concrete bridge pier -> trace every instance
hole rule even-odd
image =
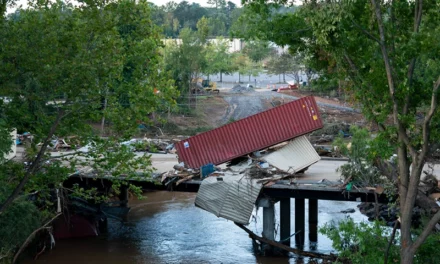
[[[290,198],[285,198],[280,200],[280,239],[281,243],[285,245],[290,247],[291,239],[290,241],[291,231],[291,216],[290,218],[291,212],[291,205]]]
[[[263,198],[259,200],[258,205],[263,208],[263,231],[262,236],[267,239],[275,241],[275,217],[274,202],[271,200],[267,198]],[[262,246],[262,250],[265,256],[266,255],[272,255],[273,253],[273,248],[271,245],[263,244]]]
[[[296,247],[301,248],[304,246],[305,222],[305,199],[303,198],[295,198],[295,243]]]
[[[119,199],[121,203],[120,206],[121,207],[128,207],[129,192],[128,194],[128,192],[129,186],[125,184],[121,184],[120,189]]]
[[[305,232],[305,199],[301,198],[295,198],[295,246],[301,249],[304,245],[306,233]],[[285,245],[290,246],[291,226],[291,219],[290,198],[280,199],[280,241]],[[312,250],[317,241],[318,223],[318,199],[308,199],[309,207],[308,218],[309,230],[308,235]]]
[[[316,199],[308,199],[309,201],[309,236],[310,246],[311,250],[316,249],[316,245],[318,238],[318,200]]]

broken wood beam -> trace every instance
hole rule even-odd
[[[323,259],[324,260],[336,261],[337,260],[343,263],[344,263],[348,262],[344,259],[339,258],[337,255],[330,254],[330,255],[325,254],[316,252],[305,251],[303,250],[292,248],[281,243],[261,237],[257,235],[243,225],[238,223],[234,223],[236,225],[242,229],[247,233],[248,233],[249,237],[255,240],[257,240],[263,243],[268,244],[286,251],[291,252],[298,255],[307,257]]]

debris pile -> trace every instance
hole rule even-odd
[[[231,90],[232,93],[244,93],[255,92],[255,91],[252,85],[249,85],[245,87],[246,86],[242,86],[238,84],[234,86]]]
[[[278,180],[291,177],[298,173],[302,173],[306,171],[308,167],[320,160],[320,157],[305,136],[301,136],[287,143],[283,143],[260,151],[254,152],[248,155],[236,158],[229,161],[227,165],[215,166],[211,163],[205,165],[199,168],[188,168],[184,162],[174,166],[174,170],[161,174],[161,182],[167,185],[174,183],[178,184],[193,179],[203,179],[209,176],[219,177],[229,174],[241,174],[246,172],[247,177],[256,180],[260,184],[265,185],[272,185]]]
[[[198,191],[195,204],[199,207],[220,217],[242,224],[248,224],[256,201],[263,186],[270,186],[282,179],[294,177],[296,173],[301,173],[307,170],[309,166],[319,161],[320,157],[305,135],[303,134],[323,127],[317,111],[314,100],[310,97],[279,106],[272,109],[195,136],[187,139],[176,144],[180,163],[174,170],[163,174],[161,181],[167,185],[175,181],[176,185],[191,179],[198,178],[203,180]],[[232,90],[236,92],[241,92],[253,89],[250,85],[246,88],[237,85]],[[214,164],[222,164],[226,162],[230,163],[225,167],[215,167]],[[262,129],[262,124],[270,124],[270,128]],[[283,120],[285,122],[273,122],[275,117]],[[251,135],[243,131],[253,131]],[[293,111],[297,115],[290,115]],[[300,114],[303,119],[299,118]]]
[[[327,124],[321,129],[315,131],[311,133],[309,138],[313,145],[314,144],[319,144],[331,142],[338,136],[343,136],[344,138],[352,136],[349,134],[350,125],[343,123],[335,123],[333,124]]]
[[[153,139],[149,138],[137,139],[134,138],[127,141],[121,142],[120,145],[127,146],[133,151],[168,154],[167,153],[175,154],[176,150],[173,143],[180,141],[176,139]],[[81,152],[89,152],[92,147],[93,149],[93,142],[83,146],[78,145],[73,138],[59,138],[54,136],[51,141],[48,147],[51,151],[56,151],[65,150],[76,149]],[[20,144],[24,144],[21,142],[24,140],[20,140]],[[41,146],[41,143],[37,144]],[[19,140],[17,137],[17,141]]]

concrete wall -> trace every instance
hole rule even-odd
[[[226,38],[227,39],[218,40],[220,39],[209,39],[208,41],[211,43],[216,43],[220,41],[225,41],[228,43],[229,47],[229,50],[228,48],[229,53],[239,52],[240,51],[244,48],[245,44],[246,43],[242,40],[237,38],[231,40]],[[182,40],[180,39],[162,39],[162,41],[164,44],[165,45],[175,44],[180,45],[182,44]]]

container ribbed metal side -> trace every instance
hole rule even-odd
[[[200,134],[179,142],[176,145],[179,161],[184,163],[192,168],[198,168],[208,163],[219,164],[223,163],[232,159],[294,138],[324,127],[314,97],[308,96],[268,110],[209,131]]]
[[[202,183],[196,197],[195,205],[207,211],[212,213],[218,217],[224,218],[240,224],[249,224],[249,220],[252,214],[255,202],[262,188],[263,185],[243,174],[241,175],[229,175],[221,177],[207,177]]]
[[[306,137],[307,136],[302,136],[292,140],[287,145],[280,149],[265,156],[263,159],[273,166],[279,169],[290,173],[294,173],[302,170],[319,161],[320,157],[314,148]]]

